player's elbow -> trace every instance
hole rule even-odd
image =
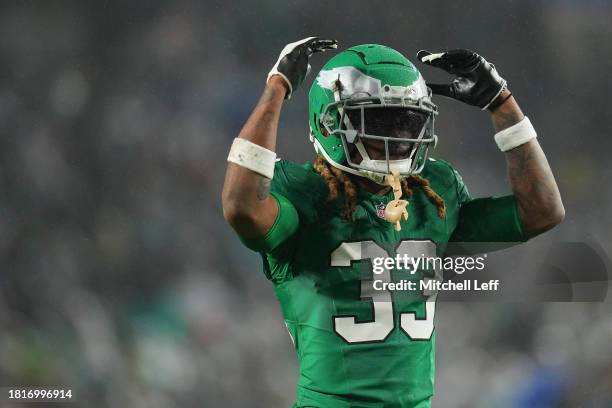
[[[560,199],[549,212],[548,222],[549,230],[557,226],[562,223],[565,218],[565,209],[563,204]]]
[[[250,206],[246,205],[244,200],[240,200],[229,196],[223,195],[222,200],[222,206],[224,219],[235,229],[240,229],[242,226],[254,224],[256,217],[254,209]]]
[[[542,232],[550,230],[562,223],[565,217],[565,210],[563,206],[560,206],[550,210],[547,218],[544,219],[542,225]]]
[[[551,229],[557,226],[562,223],[565,218],[565,210],[560,194],[557,193],[555,198],[551,200],[549,204],[546,209],[546,213],[549,215],[546,218],[547,222],[547,226]]]
[[[531,220],[523,225],[528,238],[534,237],[550,230],[562,223],[565,218],[565,209],[561,200],[559,200],[547,208],[544,208],[532,217],[524,217]]]
[[[238,233],[242,235],[246,235],[258,226],[258,219],[261,215],[259,212],[260,210],[256,203],[240,194],[225,191],[221,197],[221,202],[223,210],[223,217],[232,228]]]

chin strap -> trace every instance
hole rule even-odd
[[[357,170],[347,166],[338,163],[331,158],[325,150],[317,139],[311,136],[311,140],[314,146],[315,152],[323,156],[328,163],[334,167],[346,172],[353,174],[358,176],[367,178],[381,185],[389,185],[386,181],[386,175],[369,171],[363,170]]]
[[[398,171],[394,169],[393,173],[386,176],[386,181],[388,185],[392,187],[394,195],[394,200],[390,201],[385,208],[384,218],[389,222],[395,224],[396,231],[401,231],[400,219],[408,220],[408,214],[406,207],[409,203],[405,200],[401,200],[402,192],[401,183],[401,179]]]

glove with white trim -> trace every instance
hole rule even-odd
[[[467,104],[477,106],[483,110],[488,108],[492,111],[497,105],[496,100],[506,86],[506,80],[500,77],[493,64],[489,63],[480,55],[470,50],[464,49],[456,49],[438,53],[432,53],[422,50],[417,53],[417,57],[421,62],[441,69],[457,77],[449,84],[427,84],[433,93],[453,98]]]
[[[286,94],[285,99],[290,99],[292,92],[298,88],[310,71],[311,67],[308,62],[313,53],[323,52],[329,49],[333,49],[337,48],[337,41],[333,40],[321,39],[317,37],[309,37],[302,40],[288,44],[282,50],[278,60],[267,76],[267,82],[274,75],[279,75],[284,81],[288,89]]]

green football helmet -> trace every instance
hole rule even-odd
[[[436,145],[437,138],[434,133],[434,123],[438,108],[431,100],[431,94],[420,73],[410,61],[397,51],[382,45],[366,44],[350,48],[338,54],[325,64],[315,79],[309,94],[309,114],[310,138],[317,153],[333,166],[347,172],[368,178],[383,185],[386,175],[396,171],[403,177],[421,172],[426,162],[429,148]],[[372,151],[378,152],[377,157],[371,159]]]

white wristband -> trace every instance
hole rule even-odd
[[[494,138],[499,148],[503,153],[517,147],[528,142],[528,141],[537,137],[537,134],[529,119],[525,116],[520,122],[495,134]]]
[[[235,138],[232,144],[227,160],[228,161],[249,169],[270,179],[274,178],[273,177],[276,157],[276,153],[270,150],[242,138]]]

